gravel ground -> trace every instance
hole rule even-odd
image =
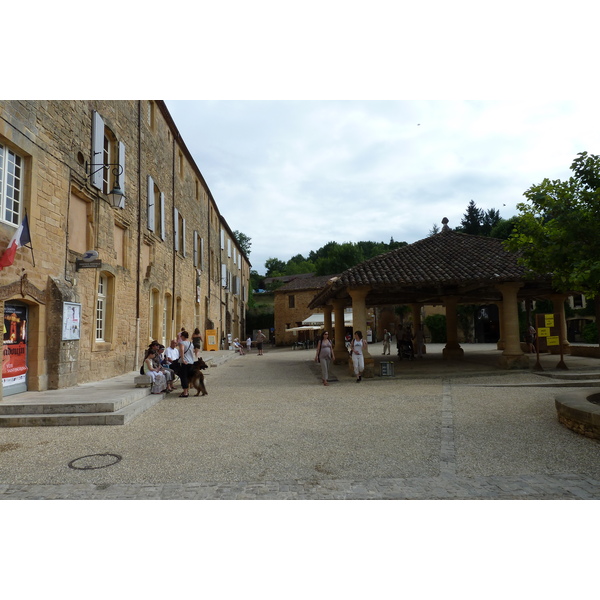
[[[540,382],[537,376],[527,373],[475,376],[454,378],[434,372],[420,378],[377,378],[357,384],[344,365],[333,368],[338,380],[324,388],[312,352],[296,352],[284,349],[235,358],[207,373],[208,396],[185,399],[171,395],[126,426],[64,427],[0,429],[0,484],[82,484],[222,482],[257,482],[301,479],[307,481],[375,479],[440,476],[440,455],[455,461],[455,473],[459,476],[579,473],[600,476],[600,443],[577,435],[557,424],[553,389],[488,386],[495,384]],[[67,465],[76,458],[103,453],[120,455],[123,460],[107,468],[75,470]],[[449,392],[451,427],[442,435],[442,416],[444,385]],[[443,451],[448,442],[454,443],[454,456]]]

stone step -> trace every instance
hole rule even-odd
[[[111,411],[87,412],[83,411],[77,412],[51,412],[4,414],[0,415],[0,427],[29,427],[52,426],[78,426],[101,425],[124,425],[150,408],[164,398],[164,394],[146,394],[138,399],[130,397],[131,401],[119,406],[119,402],[109,403],[97,403],[101,406],[114,405],[115,410]],[[44,408],[57,408],[56,406]],[[64,404],[62,408],[67,408]]]
[[[117,412],[128,405],[149,395],[149,388],[133,388],[122,392],[116,398],[108,400],[85,400],[85,390],[81,390],[81,398],[76,401],[72,398],[65,402],[57,401],[36,403],[32,402],[25,403],[19,402],[18,398],[14,401],[7,400],[0,404],[0,415],[35,415],[40,416],[58,414],[87,413],[108,413]]]

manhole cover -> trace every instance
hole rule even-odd
[[[82,457],[75,459],[68,463],[68,468],[79,470],[88,470],[99,469],[111,466],[119,462],[123,459],[120,455],[109,453],[105,453],[101,454],[95,454]]]

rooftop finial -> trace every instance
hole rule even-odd
[[[450,231],[450,228],[448,226],[448,222],[449,222],[448,218],[444,217],[441,222],[442,222],[443,226],[442,228],[442,232],[446,232]]]

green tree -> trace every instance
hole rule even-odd
[[[251,238],[239,231],[233,231],[233,235],[238,243],[238,244],[244,253],[247,257],[250,255],[251,242]]]
[[[516,224],[519,218],[515,216],[508,219],[500,218],[496,224],[491,230],[489,236],[494,238],[501,239],[508,239],[513,231]]]
[[[424,323],[431,335],[431,343],[446,343],[446,316],[441,314],[434,314],[426,317],[425,316]]]
[[[514,231],[505,243],[508,249],[522,252],[522,263],[534,273],[552,273],[554,286],[560,291],[584,293],[588,298],[594,298],[597,318],[596,322],[600,331],[600,238],[598,231],[600,212],[600,156],[582,152],[577,155],[570,167],[574,174],[567,181],[545,179],[539,184],[531,186],[524,194],[528,202],[518,204],[519,215]]]
[[[501,219],[500,214],[498,210],[492,208],[484,212],[483,214],[480,231],[480,234],[486,236],[490,236],[493,229],[499,222]]]
[[[473,200],[471,200],[461,221],[460,232],[472,235],[477,235],[481,234],[481,231],[484,214],[483,210],[478,208]]]
[[[266,272],[265,277],[275,277],[284,275],[286,264],[282,261],[276,258],[270,258],[265,261],[265,266]]]

